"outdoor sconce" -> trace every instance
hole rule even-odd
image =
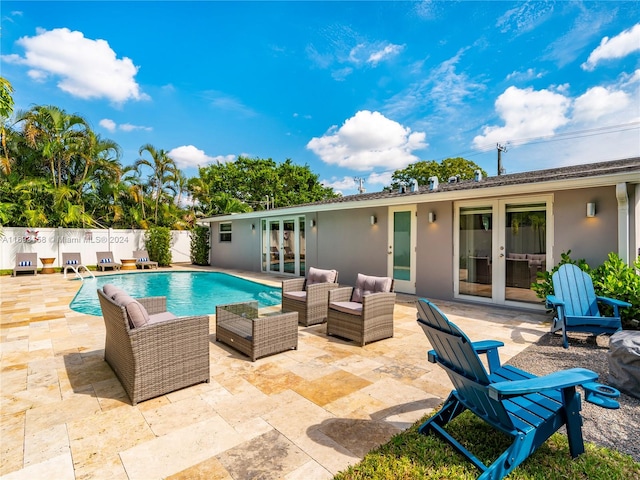
[[[255,224],[251,224],[251,230],[254,231],[255,231]]]
[[[592,202],[590,202],[586,204],[586,215],[588,218],[592,218],[596,216],[596,204]]]
[[[371,215],[370,220],[371,225],[375,225],[377,223],[377,219],[375,215]]]
[[[315,219],[311,219],[310,222],[310,224],[312,228],[316,226],[316,221]]]
[[[428,223],[435,223],[436,219],[436,215],[435,212],[429,212],[428,215]]]

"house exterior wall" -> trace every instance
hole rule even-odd
[[[597,267],[606,260],[609,252],[617,252],[618,246],[618,206],[614,187],[603,187],[555,192],[554,211],[554,265],[559,262],[561,253],[571,250],[570,257],[577,260],[584,258],[591,267]],[[586,206],[588,202],[596,202],[596,216],[592,218],[586,218]]]
[[[231,242],[221,242],[219,232],[219,222],[211,222],[211,265],[221,268],[236,269],[251,271],[260,271],[261,267],[260,254],[260,237],[261,227],[259,219],[240,219],[231,221],[232,227],[232,238]],[[255,224],[255,231],[250,227]]]
[[[416,262],[417,266],[416,273],[416,295],[433,299],[453,299],[453,201],[442,202],[424,203],[417,205],[417,241]],[[436,216],[436,222],[428,224],[428,212],[434,212]]]

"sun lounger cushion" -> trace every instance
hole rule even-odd
[[[312,285],[318,283],[334,283],[337,275],[337,270],[324,270],[310,267],[307,279],[307,285]]]
[[[355,287],[352,294],[351,301],[352,302],[362,303],[362,297],[367,294],[383,292],[390,292],[392,281],[391,277],[378,277],[358,274]]]
[[[31,266],[32,264],[32,262],[30,261],[21,261],[17,264],[20,266]]]

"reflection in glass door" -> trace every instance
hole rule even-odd
[[[262,255],[263,271],[292,274],[304,276],[306,271],[305,264],[306,251],[305,228],[305,217],[297,217],[299,218],[274,219],[262,220]]]
[[[296,259],[295,224],[295,220],[283,220],[283,269],[284,273],[295,274]]]
[[[532,284],[537,282],[537,273],[546,271],[546,203],[536,203],[534,204],[505,204],[505,211],[504,240],[506,269],[505,286],[505,299],[514,301],[535,302],[540,302],[531,288]]]
[[[269,259],[268,270],[272,272],[281,272],[281,266],[282,258],[280,246],[281,243],[280,238],[280,220],[267,222],[269,226],[268,243],[268,248],[270,260]]]
[[[458,292],[463,295],[468,295],[492,298],[493,270],[492,254],[493,232],[493,210],[491,206],[480,206],[478,207],[466,207],[460,208],[459,219],[459,233]]]

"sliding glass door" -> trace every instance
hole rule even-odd
[[[282,218],[262,220],[262,237],[263,271],[304,276],[306,271],[305,264],[306,251],[305,230],[305,218],[300,216],[295,218]]]

